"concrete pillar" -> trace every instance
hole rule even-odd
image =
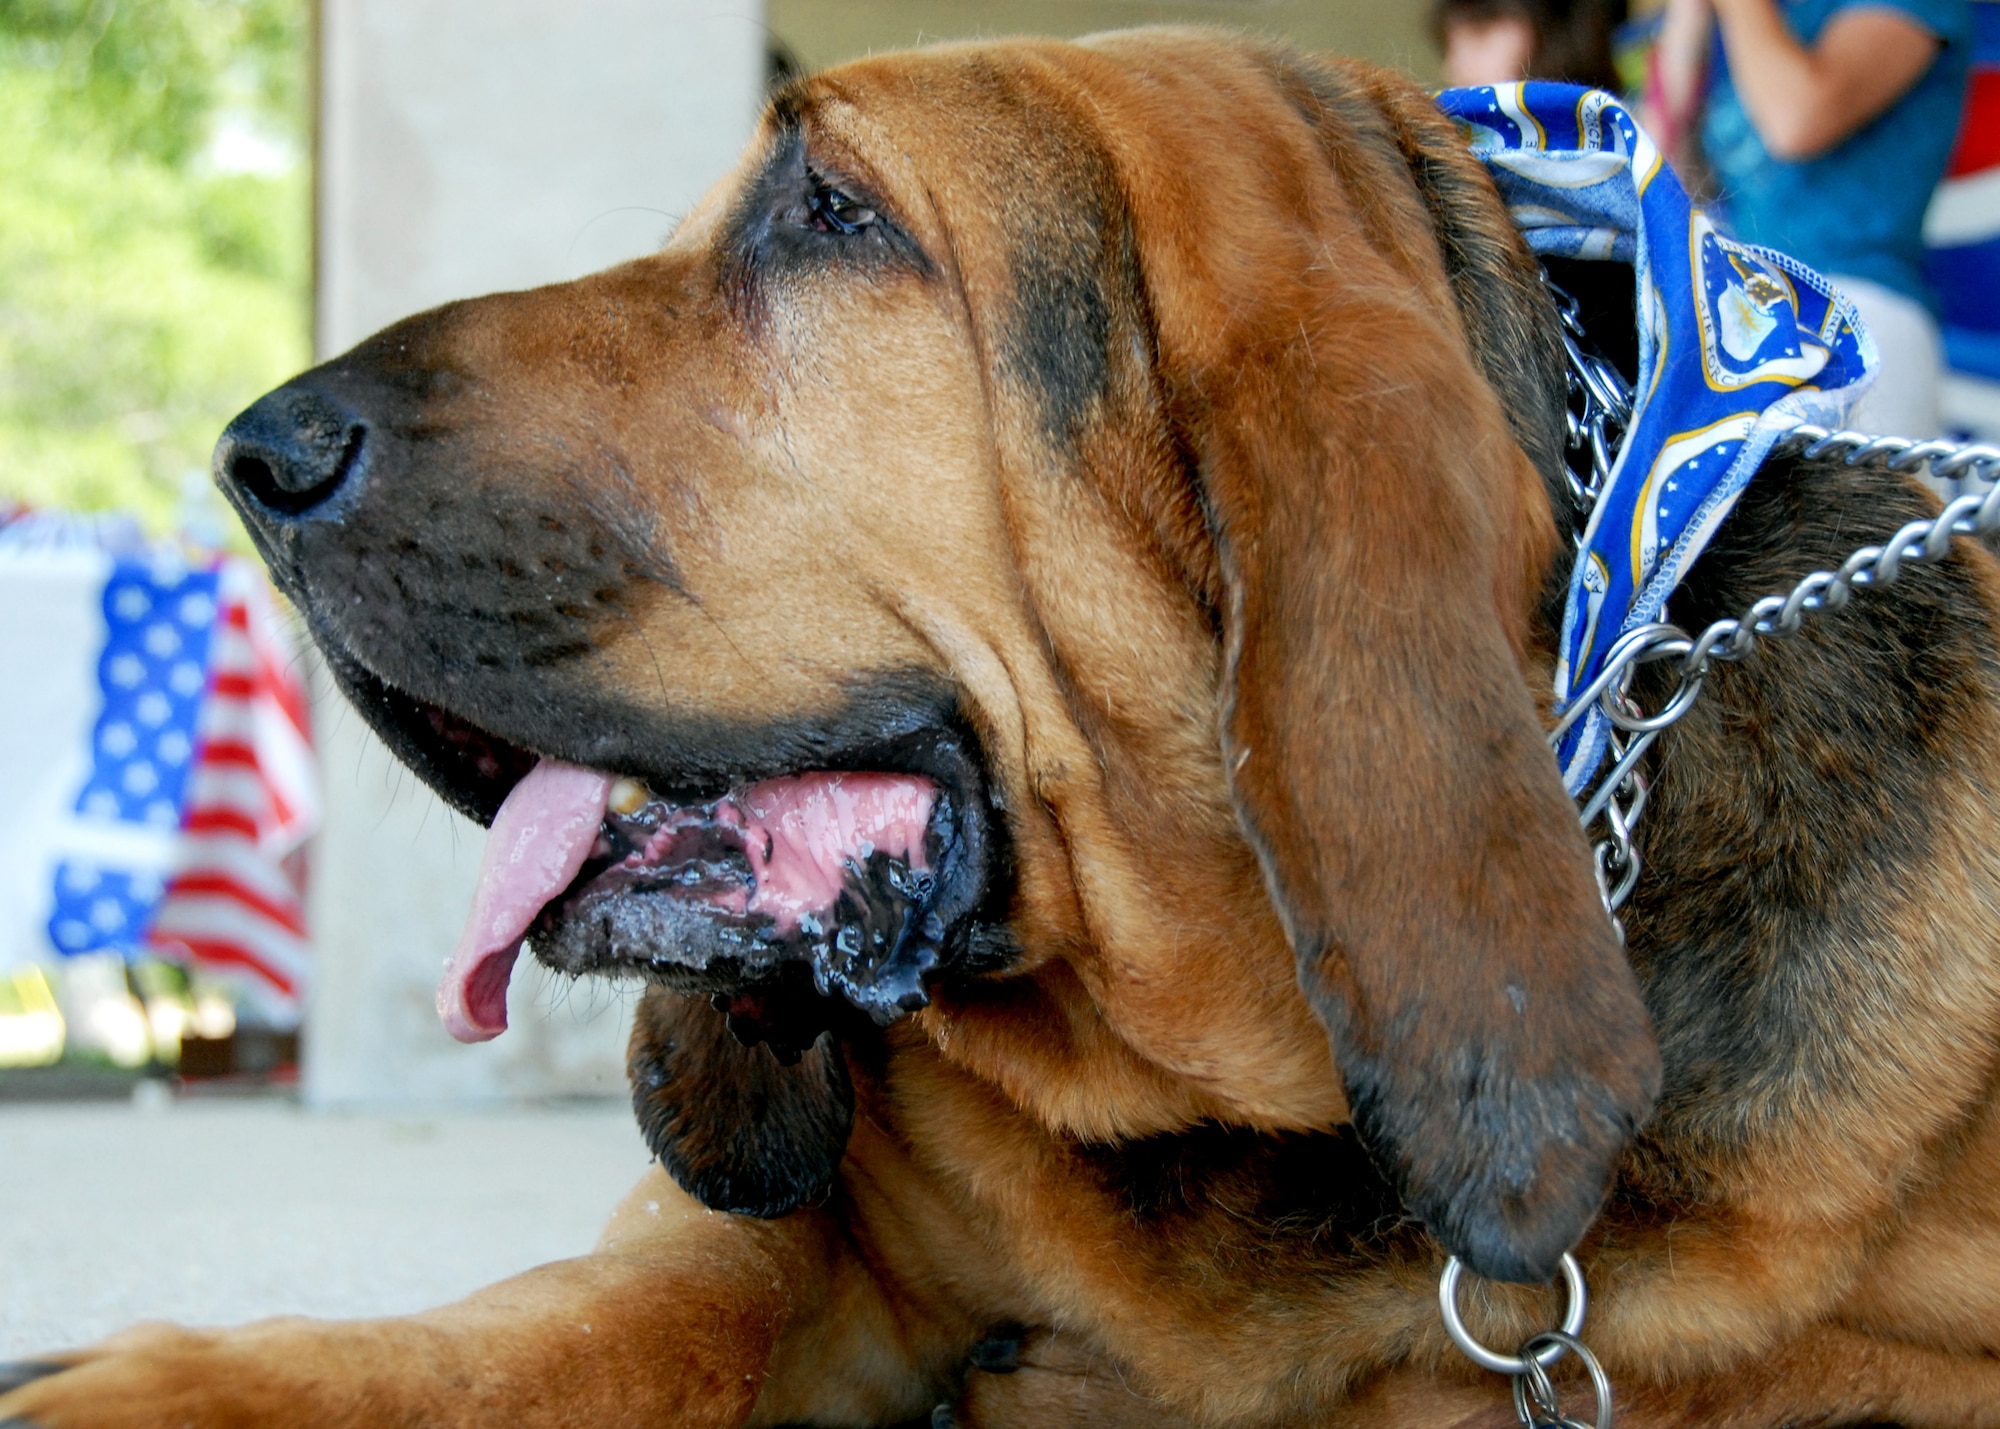
[[[747,139],[762,97],[766,38],[759,0],[321,0],[317,342],[323,356],[343,350],[391,320],[454,298],[579,276],[655,248],[685,208],[725,172]]]
[[[316,333],[321,357],[335,354],[397,317],[459,297],[562,280],[647,252],[729,166],[748,136],[761,100],[766,55],[761,0],[321,0]],[[631,997],[593,983],[570,987],[526,966],[516,975],[507,1036],[471,1049],[449,1041],[431,1009],[432,988],[468,908],[484,832],[453,814],[392,759],[321,677],[317,729],[326,788],[326,827],[317,849],[310,915],[320,964],[305,1039],[304,1092],[318,1106],[621,1094],[624,1032]]]

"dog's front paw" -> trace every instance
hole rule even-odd
[[[309,1321],[274,1321],[239,1331],[199,1331],[166,1324],[143,1324],[82,1350],[33,1357],[0,1367],[0,1429],[252,1429],[350,1426],[366,1423],[346,1394],[328,1394],[335,1381],[315,1371],[314,1335],[298,1333]]]
[[[26,1384],[59,1372],[68,1367],[65,1361],[55,1358],[45,1358],[13,1361],[0,1361],[0,1395],[4,1395]]]
[[[218,1358],[219,1336],[163,1324],[141,1325],[84,1350],[34,1357],[0,1365],[0,1429],[144,1429],[187,1426],[281,1424],[282,1418],[258,1418],[237,1391],[242,1372],[231,1375]]]

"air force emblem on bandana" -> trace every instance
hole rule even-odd
[[[1640,359],[1632,418],[1584,537],[1570,586],[1556,676],[1558,713],[1598,674],[1611,647],[1625,631],[1661,618],[1667,596],[1694,562],[1778,437],[1803,421],[1834,425],[1875,373],[1876,350],[1850,303],[1817,273],[1782,253],[1726,238],[1690,200],[1651,140],[1612,95],[1571,85],[1533,82],[1442,91],[1435,98],[1487,167],[1531,249],[1539,254],[1630,263],[1635,268]],[[1579,794],[1601,761],[1608,732],[1603,714],[1593,709],[1571,729],[1557,752],[1568,790]]]

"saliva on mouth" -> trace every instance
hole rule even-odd
[[[839,998],[882,1027],[930,1002],[924,982],[941,960],[946,927],[936,908],[937,834],[928,829],[893,852],[866,840],[844,848],[776,846],[784,821],[753,802],[754,790],[692,808],[658,798],[632,780],[622,778],[614,788],[596,844],[569,890],[541,911],[527,937],[539,959],[574,972],[638,968],[682,993],[706,993],[744,1046],[766,1044],[781,1061],[794,1062],[824,1029],[841,1019],[829,1000]]]

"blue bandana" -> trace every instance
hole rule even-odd
[[[1876,370],[1876,350],[1850,303],[1821,276],[1785,254],[1725,238],[1690,200],[1657,148],[1612,95],[1571,85],[1533,82],[1446,90],[1435,96],[1488,169],[1535,253],[1624,262],[1635,266],[1639,360],[1633,415],[1584,536],[1570,587],[1554,684],[1559,714],[1599,672],[1610,649],[1627,630],[1662,618],[1666,598],[1704,548],[1779,435],[1804,421],[1835,425]],[[1595,708],[1569,730],[1556,753],[1572,796],[1582,791],[1600,763],[1609,729]]]

